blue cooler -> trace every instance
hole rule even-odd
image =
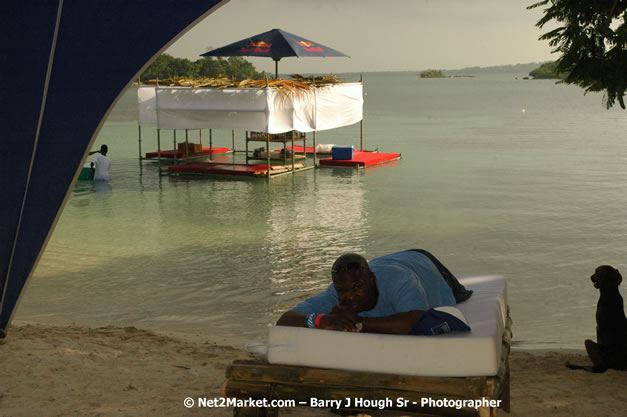
[[[352,146],[348,147],[340,146],[334,146],[332,149],[332,159],[335,160],[352,160],[353,158],[353,153],[354,149]]]

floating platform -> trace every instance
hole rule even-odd
[[[192,175],[224,175],[235,176],[258,177],[267,175],[267,164],[242,164],[222,163],[210,162],[194,162],[182,165],[169,166],[168,171],[173,174]],[[291,164],[287,165],[270,165],[270,175],[273,176],[290,172],[292,168]],[[303,170],[305,167],[301,162],[295,165],[295,171]]]
[[[203,147],[201,152],[192,153],[188,153],[172,150],[161,150],[161,158],[172,159],[174,158],[176,153],[176,159],[186,159],[204,157],[208,157],[228,153],[232,151],[227,147]],[[160,156],[158,152],[147,152],[145,158],[146,159],[156,159]]]
[[[304,153],[308,155],[313,155],[314,151],[314,147],[305,147],[298,145],[293,146],[295,153],[300,154]],[[292,146],[290,146],[286,147],[287,150],[290,151],[292,150]],[[317,152],[317,154],[321,154],[330,155],[330,153],[325,153]]]
[[[353,158],[349,160],[334,160],[330,157],[319,160],[320,166],[335,167],[354,167],[352,168],[366,167],[400,159],[401,154],[397,153],[366,152],[355,151],[353,153]]]
[[[313,155],[314,151],[314,147],[305,147],[297,145],[295,145],[294,147],[296,154],[300,153],[300,154],[304,153],[308,155]],[[315,153],[318,155],[330,155],[333,153],[329,152],[319,152],[319,151]],[[362,152],[369,152],[371,153],[378,152],[378,148],[375,150],[365,150]],[[289,146],[285,148],[291,151],[293,147]]]

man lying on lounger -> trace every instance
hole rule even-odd
[[[332,284],[323,292],[308,299],[282,315],[276,324],[282,326],[307,327],[341,331],[398,334],[410,334],[413,326],[426,310],[441,306],[455,306],[457,302],[466,301],[471,295],[473,291],[466,290],[450,272],[431,254],[425,250],[414,249],[395,253],[377,258],[368,263],[362,256],[352,253],[342,255],[334,263],[332,269]]]

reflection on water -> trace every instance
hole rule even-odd
[[[75,196],[80,196],[93,193],[98,193],[102,195],[112,192],[113,186],[107,181],[81,180],[76,181],[73,191]]]
[[[309,294],[313,291],[328,286],[330,276],[327,272],[337,256],[346,252],[363,252],[368,233],[366,200],[361,177],[357,171],[350,169],[343,170],[292,179],[291,192],[278,195],[271,199],[268,217],[268,233],[266,239],[270,261],[273,287],[277,295],[296,293]],[[299,277],[296,281],[293,276]]]

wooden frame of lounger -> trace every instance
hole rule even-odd
[[[346,398],[360,398],[370,400],[390,399],[396,407],[396,399],[401,397],[409,401],[407,407],[399,408],[386,408],[386,410],[396,410],[404,415],[474,417],[496,416],[497,407],[481,407],[477,409],[470,407],[421,407],[420,403],[422,398],[457,400],[501,399],[500,409],[510,412],[509,355],[512,335],[511,328],[511,320],[508,313],[506,327],[503,335],[501,357],[498,373],[494,376],[462,377],[429,377],[398,375],[295,366],[270,364],[253,360],[236,361],[226,368],[226,379],[222,388],[222,395],[227,398],[281,400],[289,399],[308,404],[310,398],[333,400],[342,400]],[[235,407],[233,413],[234,417],[275,417],[279,415],[280,408],[239,408]],[[360,408],[349,408],[345,410],[359,410],[368,411]]]

